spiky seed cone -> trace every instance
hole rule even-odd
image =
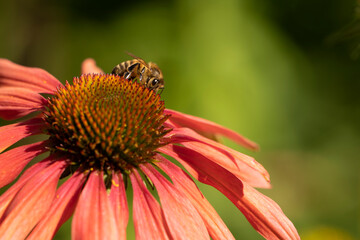
[[[87,169],[100,169],[106,172],[117,171],[125,173],[142,163],[151,162],[157,148],[165,144],[164,135],[172,130],[164,128],[163,124],[168,117],[164,112],[164,103],[157,94],[138,83],[114,75],[94,74],[88,74],[74,79],[73,84],[66,83],[64,87],[59,89],[53,98],[49,100],[48,108],[44,115],[47,126],[46,132],[50,135],[51,144],[50,148],[54,151],[68,154],[73,165]]]

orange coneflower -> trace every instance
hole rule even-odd
[[[165,108],[164,104],[159,95],[139,84],[114,75],[104,74],[91,59],[85,60],[82,67],[83,75],[64,85],[44,70],[21,66],[0,58],[0,117],[7,120],[14,120],[34,112],[40,113],[30,119],[0,127],[0,188],[11,183],[34,157],[47,152],[47,157],[29,167],[11,187],[0,196],[0,239],[51,239],[62,224],[72,216],[72,239],[126,239],[126,230],[129,214],[125,189],[131,184],[133,191],[133,215],[136,239],[235,239],[214,209],[201,193],[189,174],[167,159],[164,155],[170,156],[179,162],[198,181],[215,187],[234,203],[258,232],[267,239],[300,239],[297,231],[275,202],[257,191],[252,187],[269,187],[269,176],[265,169],[252,158],[212,140],[214,136],[223,135],[250,149],[257,149],[256,144],[228,129],[206,120]],[[21,139],[38,134],[49,135],[46,140],[3,151]],[[159,201],[152,194],[148,187],[156,189]],[[68,179],[58,188],[58,182],[62,177]],[[53,95],[46,99],[40,93]]]

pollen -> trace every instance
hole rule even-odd
[[[166,144],[165,136],[171,129],[164,128],[163,124],[169,116],[164,114],[165,106],[159,95],[140,84],[115,75],[101,74],[87,74],[74,79],[72,84],[67,83],[56,92],[53,98],[48,99],[48,105],[43,117],[47,127],[45,131],[50,137],[50,148],[54,153],[67,154],[72,166],[86,170],[97,169],[107,172],[118,171],[128,174],[132,168],[137,168],[140,164],[152,162],[157,148]]]

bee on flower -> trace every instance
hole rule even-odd
[[[257,149],[256,144],[233,131],[207,120],[166,108],[163,100],[154,91],[135,81],[129,81],[121,76],[103,73],[92,59],[85,60],[82,66],[82,75],[63,85],[45,70],[21,66],[5,59],[0,59],[0,118],[17,122],[0,127],[0,188],[13,183],[0,197],[0,239],[52,239],[60,227],[73,215],[71,239],[125,239],[129,213],[126,187],[132,187],[132,210],[136,239],[234,239],[230,231],[204,196],[190,176],[219,190],[242,212],[252,226],[266,239],[300,239],[295,227],[274,201],[257,191],[254,187],[268,188],[270,184],[268,172],[253,159],[205,136],[222,135],[249,149]],[[46,136],[45,140],[9,149],[15,143],[27,137],[40,134]],[[154,197],[145,182],[151,182],[157,192],[159,201]],[[181,164],[188,173],[170,161],[167,156],[172,157]],[[34,162],[34,157],[42,155],[42,161]],[[60,178],[66,180],[58,187]],[[43,93],[52,95],[45,99]],[[37,113],[25,119],[31,113]]]

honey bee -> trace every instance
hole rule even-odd
[[[130,80],[138,79],[140,83],[150,90],[153,90],[156,94],[160,90],[162,91],[164,87],[163,75],[159,67],[155,63],[151,62],[147,63],[142,59],[131,54],[132,53],[126,53],[129,55],[134,58],[134,59],[123,62],[117,65],[113,68],[112,73],[123,77]]]

